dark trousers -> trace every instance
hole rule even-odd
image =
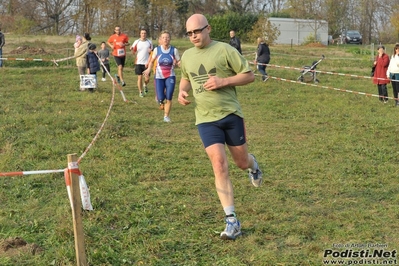
[[[259,63],[257,67],[259,72],[262,74],[262,80],[264,80],[265,79],[267,75],[266,70],[266,65],[267,64]]]
[[[386,102],[389,100],[385,97],[388,97],[388,93],[386,84],[377,84],[378,88],[379,100],[382,101]]]
[[[101,65],[102,71],[102,78],[106,78],[105,77],[107,73],[107,71],[110,72],[110,65],[108,64],[103,64],[105,65],[103,66],[104,65]],[[104,67],[105,66],[106,70],[105,71]]]
[[[392,78],[391,83],[393,91],[393,96],[395,99],[397,103],[399,101],[398,97],[399,98],[398,94],[399,92],[399,80],[396,80],[399,78],[399,74],[395,74],[393,77],[393,80]]]

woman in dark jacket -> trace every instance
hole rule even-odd
[[[255,61],[256,66],[257,64],[257,68],[262,75],[262,81],[266,81],[268,78],[266,71],[266,66],[270,61],[270,50],[268,46],[264,41],[263,38],[260,37],[256,39],[258,44],[257,51]]]
[[[379,46],[378,47],[378,54],[375,59],[374,64],[375,68],[374,73],[373,83],[377,85],[378,89],[379,99],[382,102],[387,103],[388,99],[387,83],[388,84],[389,83],[389,79],[387,79],[386,75],[390,60],[388,55],[385,52],[385,47],[381,45]]]

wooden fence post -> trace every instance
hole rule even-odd
[[[81,208],[82,204],[81,200],[79,182],[79,171],[76,154],[70,154],[66,157],[68,157],[68,171],[71,184],[72,215],[73,221],[74,232],[75,244],[76,260],[78,266],[87,266],[85,251],[84,234],[82,220],[82,212]]]

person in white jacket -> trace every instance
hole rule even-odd
[[[399,43],[396,43],[395,47],[394,48],[393,54],[391,57],[390,63],[387,70],[387,77],[391,80],[391,84],[393,89],[393,96],[395,99],[395,106],[399,106],[399,94],[398,96],[399,90]]]

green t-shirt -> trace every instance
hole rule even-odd
[[[195,107],[196,125],[207,122],[217,121],[231,114],[235,114],[243,118],[243,114],[237,98],[236,88],[233,86],[229,86],[209,91],[205,90],[203,86],[209,75],[216,76],[223,78],[235,75],[239,73],[245,73],[251,71],[248,61],[238,53],[236,49],[228,44],[216,41],[212,41],[209,45],[201,49],[195,47],[191,48],[184,52],[181,59],[181,64],[182,78],[190,81],[196,105]]]

